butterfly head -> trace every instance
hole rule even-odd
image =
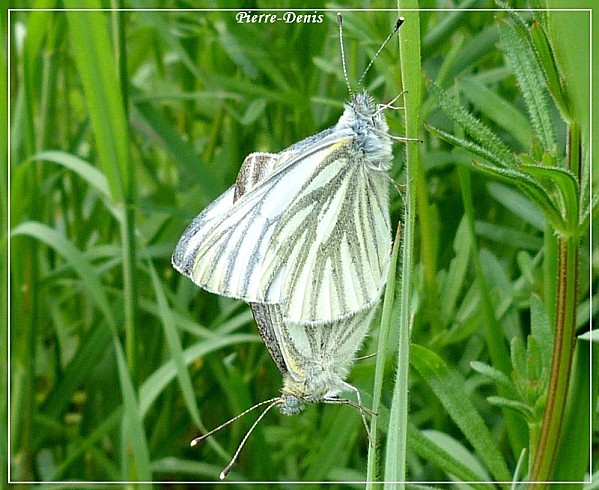
[[[340,375],[330,372],[319,375],[312,374],[301,379],[296,379],[288,374],[284,378],[284,383],[278,405],[282,414],[287,415],[294,415],[303,411],[306,403],[319,403],[335,397],[344,389],[344,382]]]
[[[282,414],[288,416],[295,415],[300,413],[304,410],[305,406],[304,401],[292,394],[287,394],[283,393],[280,398],[279,409]]]

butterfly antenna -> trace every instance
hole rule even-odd
[[[389,41],[394,35],[398,30],[404,21],[404,17],[399,17],[392,31],[385,40],[379,48],[364,71],[358,82],[357,87],[361,86],[362,83],[366,74],[369,70],[373,64],[376,59]]]
[[[352,91],[347,72],[344,46],[343,37],[343,28],[342,17],[341,13],[337,13],[337,18],[339,26],[339,35],[342,64],[343,72],[345,80],[350,96],[352,95]]]
[[[266,402],[261,403],[261,405],[268,402],[271,402],[269,406],[264,410],[252,425],[240,443],[231,460],[227,466],[223,470],[220,474],[220,479],[224,480],[230,471],[247,440],[253,431],[264,417],[273,407],[281,402],[281,398],[277,397]],[[251,407],[254,408],[258,405]]]
[[[241,413],[215,428],[208,432],[196,438],[191,441],[190,446],[195,446],[213,434],[254,410],[255,409],[262,406],[266,404],[275,404],[280,401],[280,396],[275,398],[269,399],[258,403],[247,409]],[[267,410],[271,408],[269,407]]]

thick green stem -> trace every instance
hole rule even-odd
[[[136,336],[135,320],[136,316],[137,296],[136,278],[135,276],[136,268],[135,225],[135,212],[132,206],[128,206],[124,213],[125,219],[121,226],[121,242],[123,261],[123,273],[125,325],[125,337],[127,364],[132,376],[133,382],[138,384],[139,380],[137,366],[137,350],[138,342]]]
[[[437,240],[432,239],[435,234],[432,223],[431,210],[428,199],[428,193],[423,165],[419,165],[414,169],[415,173],[414,178],[423,185],[414,186],[416,202],[418,207],[418,220],[420,227],[421,251],[421,258],[427,295],[426,295],[428,314],[428,318],[431,328],[431,336],[434,337],[438,334],[440,334],[443,327],[439,313],[440,310],[438,298],[437,281],[436,248]]]
[[[530,478],[531,482],[541,482],[530,486],[536,489],[542,489],[546,487],[545,482],[550,480],[560,437],[566,405],[574,349],[576,316],[576,299],[578,268],[578,240],[574,238],[559,238],[558,243],[558,279],[556,313],[555,318],[554,350],[546,405],[539,439]]]
[[[558,274],[554,337],[554,349],[546,404],[539,439],[530,477],[530,482],[546,482],[550,480],[561,435],[565,410],[567,405],[567,397],[574,351],[576,320],[579,251],[578,224],[578,215],[568,215],[568,229],[574,231],[569,237],[559,237],[557,246],[558,262]],[[568,127],[568,139],[567,156],[568,168],[580,178],[581,164],[581,134],[579,124],[571,123]],[[532,484],[533,488],[546,488],[546,483]]]
[[[407,191],[404,227],[405,231],[402,255],[402,265],[403,269],[400,299],[400,308],[398,354],[398,359],[394,390],[389,419],[389,429],[386,450],[384,479],[388,482],[404,482],[406,473],[408,394],[409,349],[409,335],[412,313],[409,308],[412,295],[412,279],[413,249],[415,226],[415,215],[417,203],[416,195],[419,188],[425,189],[419,143],[410,140],[406,145]],[[416,138],[420,128],[419,108],[421,99],[420,50],[420,26],[417,0],[407,0],[399,2],[406,21],[399,32],[400,58],[404,96],[406,136]],[[394,484],[392,488],[404,489],[404,483]]]
[[[399,222],[394,242],[390,268],[383,304],[379,334],[374,382],[373,387],[373,400],[372,407],[373,415],[371,420],[370,431],[372,441],[369,447],[367,471],[367,480],[366,490],[372,490],[376,480],[377,468],[379,457],[379,448],[377,442],[378,423],[381,406],[382,389],[387,355],[387,351],[391,350],[389,343],[389,333],[392,326],[395,326],[393,314],[396,294],[397,268],[397,261],[402,241],[401,224]]]

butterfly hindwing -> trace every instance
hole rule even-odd
[[[257,327],[260,335],[270,355],[282,374],[286,374],[288,370],[284,355],[281,348],[281,340],[278,335],[279,335],[280,326],[283,325],[283,319],[279,305],[275,304],[254,303],[250,303],[250,307]]]
[[[349,368],[355,359],[355,354],[361,346],[366,335],[377,307],[374,305],[363,310],[351,317],[335,322],[316,325],[299,324],[287,321],[274,324],[274,329],[280,340],[280,348],[288,370],[289,374],[297,380],[306,379],[313,381],[334,372],[345,377]]]

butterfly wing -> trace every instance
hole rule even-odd
[[[312,387],[324,383],[344,379],[355,359],[355,354],[362,344],[368,330],[377,307],[372,305],[351,317],[338,321],[316,325],[299,324],[287,321],[274,324],[273,329],[280,341],[282,355],[289,374],[297,381],[307,380]]]
[[[386,176],[367,167],[353,149],[350,139],[337,145],[318,166],[304,184],[280,219],[270,239],[264,260],[262,285],[266,301],[281,304],[285,319],[297,323],[320,323],[348,317],[377,302],[386,281],[391,245],[388,205],[388,189]]]
[[[330,133],[319,139],[296,145],[281,154],[266,156],[261,163],[248,164],[248,174],[259,176],[238,178],[238,184],[247,186],[235,200],[235,187],[227,191],[193,221],[182,237],[173,256],[173,266],[206,290],[251,302],[279,304],[286,320],[304,324],[327,322],[348,317],[376,302],[384,285],[391,245],[388,209],[388,189],[384,173],[369,169],[353,149],[351,135]]]
[[[277,302],[267,300],[260,285],[262,274],[262,264],[273,232],[282,215],[301,188],[302,184],[331,150],[341,136],[325,138],[318,143],[300,151],[287,151],[262,159],[247,158],[247,176],[239,178],[239,185],[251,187],[235,196],[237,185],[229,189],[193,220],[179,241],[172,258],[174,268],[191,278],[197,285],[211,292],[241,299],[248,302]],[[254,170],[258,174],[257,183],[252,176]],[[263,170],[257,169],[262,164]]]
[[[286,374],[288,370],[281,347],[279,335],[280,326],[283,325],[283,318],[281,314],[279,305],[275,304],[255,303],[249,303],[257,327],[260,335],[270,355],[282,374]]]

